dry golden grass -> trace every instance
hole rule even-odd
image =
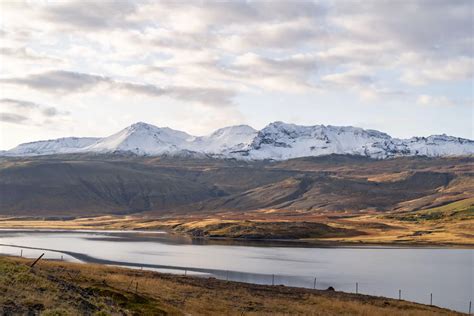
[[[0,277],[0,306],[4,309],[13,308],[19,313],[29,310],[41,311],[46,315],[110,315],[118,314],[133,315],[158,315],[162,314],[177,315],[411,315],[415,316],[428,315],[461,315],[458,313],[424,305],[384,298],[336,292],[312,290],[279,286],[265,286],[223,281],[214,279],[180,276],[144,271],[88,264],[76,264],[60,262],[42,261],[31,271],[25,264],[31,262],[27,259],[0,257],[0,268],[3,277]]]
[[[148,218],[140,216],[107,216],[84,218],[69,220],[27,220],[19,218],[0,218],[0,228],[84,229],[101,230],[166,230],[203,237],[215,236],[231,238],[274,239],[304,239],[311,242],[373,244],[409,244],[432,245],[455,245],[474,246],[474,197],[437,207],[418,211],[382,214],[373,212],[357,215],[341,216],[341,214],[318,214],[293,211],[289,212],[282,210],[262,210],[238,213],[232,212],[215,214],[183,215],[172,218]]]
[[[379,183],[388,182],[394,182],[403,180],[409,177],[412,173],[408,171],[402,171],[404,172],[392,173],[384,173],[373,176],[367,177],[367,180],[373,182],[381,182]]]
[[[358,228],[366,233],[365,235],[344,238],[331,238],[330,240],[341,242],[386,243],[425,244],[463,245],[470,246],[474,245],[474,198],[469,198],[441,206],[418,211],[395,213],[384,215],[374,214],[354,217],[349,219],[341,220],[334,224],[344,227]]]

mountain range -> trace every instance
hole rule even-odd
[[[206,136],[193,136],[184,132],[165,127],[161,128],[147,123],[138,122],[112,135],[102,138],[86,137],[82,138],[72,137],[24,143],[10,150],[1,152],[2,156],[34,156],[79,153],[118,154],[123,153],[141,156],[167,156],[193,158],[231,158],[239,160],[283,160],[302,157],[340,154],[362,156],[379,159],[407,156],[423,156],[436,157],[474,155],[474,141],[446,135],[434,135],[427,137],[414,137],[407,139],[398,139],[379,131],[354,127],[327,126],[323,125],[304,126],[274,121],[259,131],[247,125],[224,127]]]

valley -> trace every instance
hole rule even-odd
[[[473,227],[474,183],[472,175],[474,159],[469,157],[445,158],[406,157],[384,160],[342,155],[302,158],[284,161],[245,161],[214,159],[181,159],[162,157],[153,157],[90,155],[59,155],[53,156],[2,158],[0,165],[0,227],[7,228],[100,229],[151,230],[162,229],[199,238],[265,239],[305,240],[311,242],[337,244],[341,243],[447,245],[470,245],[474,244]]]

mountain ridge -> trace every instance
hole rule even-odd
[[[143,122],[137,122],[112,135],[101,138],[85,137],[87,138],[72,137],[26,143],[21,144],[11,150],[0,152],[4,156],[34,156],[56,154],[87,153],[130,153],[140,156],[173,156],[227,158],[242,160],[283,160],[295,158],[336,154],[344,154],[383,159],[404,156],[423,156],[436,157],[474,155],[474,141],[444,134],[425,137],[414,137],[407,139],[394,138],[387,134],[376,130],[349,126],[318,125],[304,126],[277,121],[269,124],[259,131],[247,125],[238,125],[221,128],[206,136],[194,136],[182,131],[172,129],[168,127],[159,127]]]

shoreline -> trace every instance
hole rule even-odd
[[[434,249],[444,249],[448,248],[459,249],[474,249],[474,244],[456,243],[416,242],[380,242],[338,241],[319,239],[279,239],[220,237],[198,236],[193,236],[189,234],[168,229],[155,230],[139,229],[114,229],[97,227],[94,229],[68,228],[53,228],[30,226],[14,227],[8,228],[4,227],[0,227],[0,232],[26,232],[75,233],[97,233],[157,235],[166,234],[194,240],[200,240],[213,243],[214,242],[218,244],[220,242],[227,243],[264,244],[276,244],[275,246],[289,247],[318,248],[352,248],[395,249],[407,249],[411,248]]]
[[[127,275],[128,281],[120,282],[121,286],[114,283],[112,289],[123,296],[129,292],[150,298],[155,290],[163,291],[162,288],[153,287],[149,290],[142,287],[146,280],[158,280],[161,285],[164,280],[169,281],[174,287],[168,291],[180,291],[179,287],[185,285],[186,287],[192,286],[196,287],[196,291],[210,291],[214,299],[222,300],[220,296],[223,291],[230,291],[239,297],[235,292],[244,290],[252,292],[256,291],[261,293],[259,297],[274,304],[283,305],[289,303],[279,302],[285,299],[298,300],[300,304],[308,304],[310,295],[340,302],[344,311],[350,303],[361,304],[361,311],[355,310],[353,314],[366,315],[368,306],[375,306],[379,309],[370,315],[383,315],[387,314],[402,315],[407,311],[413,309],[413,312],[425,310],[423,314],[415,314],[419,315],[462,315],[462,313],[433,305],[429,305],[386,297],[346,292],[277,285],[266,285],[222,280],[211,277],[192,275],[181,275],[145,270],[132,269],[131,267],[115,266],[92,263],[75,263],[46,259],[42,259],[32,271],[47,270],[48,280],[54,280],[65,277],[61,283],[69,282],[75,284],[67,287],[72,288],[79,286],[83,281],[78,275],[82,274],[88,279],[87,273],[91,271],[99,272],[100,279],[95,283],[101,280],[100,287],[112,286],[111,282],[117,278],[117,274]],[[30,263],[31,259],[0,255],[0,263],[7,261],[23,264]],[[130,290],[129,282],[136,282],[136,289]],[[109,271],[113,274],[114,279],[107,278],[105,273]],[[213,315],[221,314],[212,311],[207,313]],[[235,303],[233,298],[231,308],[235,309]],[[333,304],[325,308],[335,308]],[[179,303],[178,308],[184,308]],[[246,303],[239,300],[239,304]],[[138,286],[140,282],[140,292]]]

